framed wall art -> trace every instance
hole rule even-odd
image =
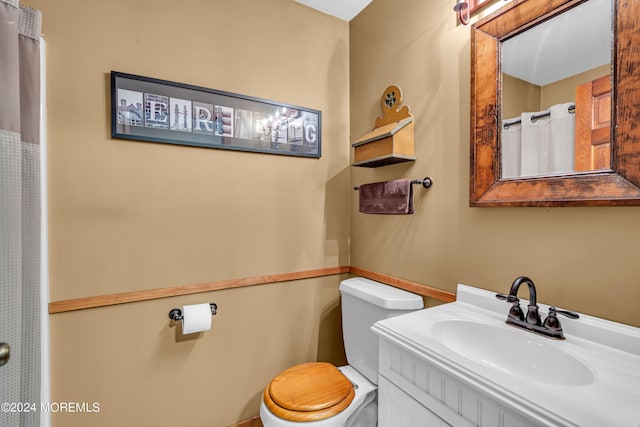
[[[321,111],[218,90],[112,71],[111,84],[112,137],[123,139],[245,151],[317,158],[321,158]]]

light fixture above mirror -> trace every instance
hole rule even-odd
[[[456,12],[458,20],[461,24],[465,25],[469,24],[471,14],[475,13],[491,4],[496,2],[499,0],[456,0],[453,8],[454,12]],[[505,1],[510,1],[508,0],[502,0]]]
[[[468,25],[469,21],[470,14],[470,10],[469,3],[465,0],[456,0],[456,2],[453,9],[457,14],[459,21],[464,25]]]

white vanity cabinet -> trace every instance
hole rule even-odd
[[[567,427],[639,427],[640,420],[640,328],[625,325],[581,314],[579,319],[562,319],[566,340],[556,340],[519,329],[505,323],[509,305],[496,299],[492,292],[459,284],[456,302],[414,312],[379,321],[371,328],[379,339],[379,383],[378,398],[380,427],[536,427],[540,426]],[[547,316],[550,307],[540,304],[541,315]]]
[[[436,367],[386,338],[380,338],[380,366],[378,396],[379,412],[379,427],[443,427],[447,426],[462,427],[480,426],[495,427],[536,427],[535,423],[529,421],[505,407],[498,404],[472,387],[459,382]]]

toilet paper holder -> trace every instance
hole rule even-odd
[[[175,321],[179,321],[183,320],[184,316],[183,318],[182,310],[178,308],[173,308],[169,313],[169,317],[170,319]],[[217,304],[213,303],[210,303],[211,312],[212,316],[217,314]]]

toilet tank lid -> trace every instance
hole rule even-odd
[[[339,288],[341,293],[345,293],[385,309],[394,310],[406,310],[419,309],[423,308],[423,298],[419,295],[406,291],[368,279],[360,277],[356,277],[341,281]]]

